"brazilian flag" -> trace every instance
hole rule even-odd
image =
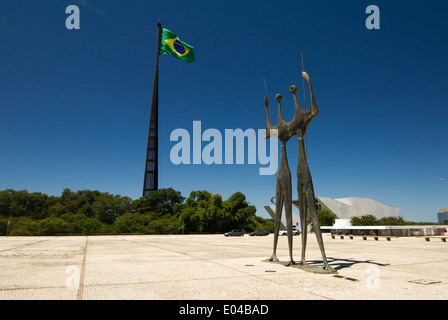
[[[195,58],[192,46],[180,41],[178,37],[174,33],[167,29],[162,28],[160,50],[160,54],[169,54],[188,63],[194,62]]]

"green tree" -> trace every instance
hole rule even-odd
[[[30,193],[26,190],[21,190],[17,191],[10,189],[0,191],[0,216],[14,217],[25,216],[31,217],[34,219],[41,219],[47,217],[48,213],[46,203],[47,195],[39,192]]]
[[[148,233],[147,226],[151,222],[152,218],[152,214],[133,212],[129,212],[122,215],[118,218],[114,224],[114,227],[117,233],[122,234],[130,234],[137,233],[146,234]]]
[[[2,191],[3,195],[2,197],[3,205],[1,206],[2,210],[2,215],[7,216],[16,217],[25,216],[27,212],[27,200],[28,194],[27,190],[23,190],[17,191],[11,189],[7,189],[9,190]]]
[[[67,232],[73,234],[80,234],[84,235],[93,234],[97,234],[102,232],[102,223],[98,219],[91,217],[87,217],[85,214],[79,213],[76,214],[68,213],[61,216],[64,221],[68,223],[68,227]]]
[[[11,218],[10,217],[9,235],[12,236],[29,236],[36,235],[34,228],[34,226],[35,220],[32,219],[28,217],[22,216],[21,217]]]
[[[117,218],[121,215],[125,213],[130,210],[132,200],[128,197],[122,197],[119,195],[114,195],[107,193],[102,193],[95,197],[95,201],[92,203],[91,210],[94,216],[96,216],[100,222],[110,224],[114,223]]]
[[[10,199],[10,189],[6,190],[4,190],[0,191],[0,216],[2,216],[6,217],[11,216],[10,211],[10,204],[11,200]]]
[[[62,210],[58,211],[59,215],[64,214],[62,213],[72,212],[74,213],[78,211],[81,207],[85,205],[86,201],[86,199],[80,194],[76,192],[74,192],[68,188],[65,188],[62,193],[60,197],[59,202],[62,206]]]
[[[206,215],[207,219],[207,228],[208,232],[212,233],[216,233],[222,231],[222,216],[223,214],[222,199],[221,195],[217,194],[211,197],[211,201],[209,203],[207,207]]]
[[[266,219],[258,216],[253,219],[253,224],[254,228],[250,231],[261,230],[259,229],[265,230],[271,233],[274,232],[275,227],[275,223],[273,219]]]
[[[175,216],[182,225],[185,233],[205,232],[210,233],[223,232],[238,228],[248,231],[253,230],[256,224],[254,220],[256,211],[255,207],[248,204],[245,196],[241,192],[237,192],[230,196],[227,200],[223,201],[220,195],[212,195],[206,191],[193,191],[183,204],[176,205],[173,209]]]
[[[376,217],[372,215],[366,215],[362,216],[353,216],[350,220],[351,224],[354,226],[373,226],[378,225],[378,221]]]
[[[318,215],[320,226],[330,226],[334,225],[335,221],[337,218],[337,217],[332,211],[328,210],[322,210],[318,211]]]
[[[171,188],[167,188],[165,189],[161,189],[149,192],[146,196],[140,198],[132,201],[132,209],[141,213],[146,212],[155,212],[160,215],[167,214],[173,214],[173,209],[175,205],[183,202],[185,198],[181,196],[181,193]]]
[[[62,219],[58,217],[51,217],[39,220],[33,222],[32,226],[33,232],[36,235],[52,236],[58,234],[63,234],[68,232],[69,228],[69,224]]]
[[[399,225],[406,225],[407,223],[402,217],[398,216],[399,217],[395,217],[389,216],[391,217],[385,217],[378,219],[377,224],[378,222],[378,225],[390,226]]]
[[[178,220],[169,214],[167,214],[157,219],[152,220],[148,225],[147,228],[149,234],[178,234],[181,228],[181,226]]]
[[[223,202],[223,208],[224,216],[226,223],[226,229],[233,229],[237,228],[247,230],[253,229],[253,224],[252,219],[255,218],[256,209],[255,206],[252,206],[247,203],[245,195],[240,192],[236,192]]]
[[[183,229],[185,233],[223,232],[238,228],[248,231],[252,231],[257,228],[273,230],[273,222],[257,217],[255,207],[248,203],[244,194],[237,192],[224,201],[219,194],[213,195],[206,191],[193,191],[186,200],[180,193],[171,188],[163,189],[151,192],[146,196],[133,201],[128,197],[101,192],[94,190],[80,190],[75,192],[66,187],[59,196],[50,196],[37,192],[29,193],[25,190],[16,191],[11,189],[0,191],[0,234],[6,234],[7,221],[10,220],[9,235],[33,235],[123,233],[164,234],[173,234],[178,233]]]
[[[334,224],[335,220],[337,217],[332,211],[328,210],[318,210],[317,213],[319,224],[321,226],[331,226]],[[307,220],[307,224],[311,225],[311,230],[314,231],[314,226],[311,217],[310,218],[308,214]]]
[[[176,216],[177,216],[178,220],[182,227],[184,232],[187,233],[200,233],[204,230],[203,225],[205,224],[201,220],[200,216],[197,212],[195,207],[192,207],[186,206],[181,208]]]
[[[197,233],[208,232],[209,222],[209,218],[207,212],[212,205],[212,199],[211,194],[206,191],[193,191],[183,204],[178,203],[173,207],[173,211],[174,215],[178,220],[182,227],[185,233]]]

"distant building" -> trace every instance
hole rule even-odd
[[[316,197],[316,205],[318,210],[328,210],[332,212],[340,219],[350,219],[355,216],[372,215],[379,219],[385,217],[395,217],[401,208],[394,206],[389,206],[375,200],[369,198],[357,197],[353,197],[334,199],[327,197]],[[298,210],[297,210],[293,210],[293,224],[299,227],[300,225],[300,220]],[[275,220],[275,206],[265,206],[265,208],[271,217]],[[281,222],[283,228],[286,224],[285,215],[283,211]],[[298,209],[299,205],[298,200],[293,200],[294,206]],[[448,220],[448,211],[447,214],[447,218]]]
[[[395,217],[401,208],[396,206],[390,206],[369,198],[359,197],[353,197],[333,199],[328,197],[317,197],[317,204],[318,210],[330,210],[340,219],[349,219],[355,216],[373,215],[378,219],[385,217]]]
[[[437,215],[438,219],[438,223],[443,224],[448,224],[448,208],[442,208],[444,209],[439,209]]]

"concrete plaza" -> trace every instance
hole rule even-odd
[[[422,238],[408,237],[395,238],[391,240],[333,239],[328,234],[324,234],[326,253],[331,266],[337,270],[338,274],[315,274],[295,268],[262,261],[272,254],[273,234],[265,237],[226,237],[219,235],[123,236],[35,237],[0,237],[0,299],[13,300],[23,299],[32,300],[62,299],[71,300],[145,299],[154,300],[276,300],[327,299],[345,300],[356,299],[439,299],[448,300],[448,243],[433,238],[429,243]],[[314,234],[309,234],[308,239],[307,259],[310,265],[320,265],[321,257]],[[282,260],[288,260],[287,237],[279,237],[278,257]],[[300,257],[300,236],[294,236],[294,254],[297,261]]]

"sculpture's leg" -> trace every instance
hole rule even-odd
[[[292,215],[292,193],[291,180],[289,175],[289,178],[285,183],[284,201],[285,203],[285,214],[287,226],[287,231],[288,243],[290,260],[287,266],[295,264],[294,260],[293,259],[293,238]]]
[[[304,192],[303,185],[299,180],[298,185],[298,190],[299,206],[301,225],[301,237],[302,245],[301,256],[301,260],[300,264],[304,265],[308,265],[307,264],[305,257],[307,241],[307,201]],[[300,179],[300,177],[297,178]]]
[[[283,205],[284,199],[283,201],[283,196],[281,188],[279,181],[277,181],[276,196],[275,223],[274,236],[273,251],[272,255],[268,260],[270,261],[274,261],[278,262],[280,260],[277,258],[276,251],[278,242],[278,238],[280,230],[281,218]]]
[[[317,214],[317,210],[315,204],[315,200],[313,188],[311,181],[308,185],[306,194],[307,200],[309,206],[310,216],[311,216],[314,228],[314,233],[315,233],[322,256],[323,261],[324,269],[330,269],[326,257],[324,246],[319,220]]]

